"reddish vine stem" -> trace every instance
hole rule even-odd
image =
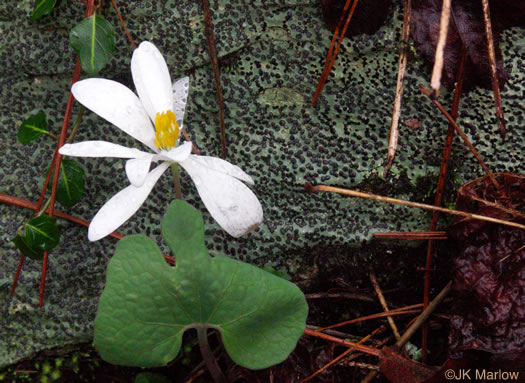
[[[54,163],[56,159],[57,149],[55,149],[51,163],[42,189],[38,203],[32,208],[34,212],[33,216],[36,216],[42,207],[45,196],[45,193],[47,189],[52,172]],[[10,290],[10,296],[13,296],[17,286],[18,281],[25,258],[25,254],[20,254],[19,262],[15,276],[13,280],[12,286]]]
[[[119,20],[131,45],[132,45],[133,49],[135,49],[137,48],[136,44],[133,39],[130,33],[127,28],[125,23],[120,13],[116,4],[115,0],[111,0],[112,2],[112,4],[115,10]]]
[[[221,157],[226,158],[226,152],[225,121],[224,101],[222,87],[220,79],[220,73],[217,53],[216,44],[216,40],[214,35],[212,18],[208,0],[202,0],[202,5],[204,17],[205,28],[205,32],[207,40],[209,53],[213,70],[215,83],[217,92],[217,100],[219,108],[220,137],[221,147]]]
[[[503,111],[498,79],[497,74],[495,51],[493,39],[492,26],[491,24],[490,11],[488,0],[481,0],[483,10],[485,30],[487,42],[487,46],[491,73],[491,80],[496,106],[496,114],[498,121],[498,125],[502,138],[505,139],[506,133],[506,124]]]
[[[447,119],[469,148],[480,164],[486,173],[493,185],[499,190],[500,186],[494,176],[477,151],[474,147],[470,142],[468,138],[462,130],[457,124],[454,119],[446,110],[439,101],[433,98],[431,91],[427,90],[424,86],[420,85],[419,87],[422,92],[430,98],[432,103],[436,106]]]
[[[345,4],[337,25],[334,32],[328,52],[327,57],[326,55],[325,63],[322,74],[316,89],[312,102],[312,106],[316,106],[315,105],[324,85],[323,78],[328,65],[330,61],[337,38],[342,25],[345,18],[346,13],[352,0],[346,0]]]
[[[434,202],[434,206],[441,206],[445,180],[446,180],[448,169],[448,162],[450,158],[455,131],[454,126],[450,125],[449,126],[443,151],[437,188]],[[463,83],[463,74],[468,52],[465,46],[463,46],[462,54],[459,65],[456,77],[456,86],[454,94],[453,103],[450,115],[456,122],[458,115]],[[430,301],[429,297],[430,289],[430,272],[432,264],[432,252],[434,243],[432,239],[429,239],[427,247],[424,281],[424,299],[423,297],[424,309],[428,306]],[[422,362],[426,363],[428,341],[428,326],[426,323],[422,329]],[[436,231],[439,213],[434,210],[430,226],[430,231]]]
[[[17,197],[12,196],[4,193],[0,193],[0,202],[8,204],[15,206],[29,209],[34,210],[39,210],[36,203]],[[90,221],[85,220],[81,218],[59,211],[55,210],[55,217],[63,219],[78,224],[85,227],[89,227]],[[172,257],[165,254],[164,257],[168,263],[175,266],[175,259]],[[124,236],[116,232],[114,232],[108,235],[118,240],[122,239]]]
[[[312,105],[315,106],[318,98],[330,73],[343,40],[353,14],[359,0],[354,0],[351,8],[342,31],[339,37],[338,43],[334,51],[333,49],[335,40],[346,11],[349,5],[349,0],[347,0],[337,27],[335,31],[329,51],[326,59],[324,68],[315,93],[312,101]]]
[[[58,181],[59,171],[61,160],[61,156],[58,152],[58,150],[64,143],[67,130],[71,116],[73,101],[73,97],[71,91],[69,95],[61,133],[57,147],[55,150],[42,192],[40,197],[39,202],[36,206],[35,213],[41,208],[53,166],[54,165],[55,169],[52,186],[51,199],[49,211],[51,218],[54,214],[54,206]],[[48,253],[46,250],[44,254],[40,287],[39,303],[42,308],[43,305],[43,300],[45,285],[45,278],[47,267]],[[11,290],[11,295],[13,295],[17,284],[25,256],[21,254],[19,265],[17,269]],[[76,82],[79,79],[81,70],[79,59],[77,58],[72,83]],[[94,7],[94,0],[88,0],[86,6],[85,17],[88,17],[92,15]]]

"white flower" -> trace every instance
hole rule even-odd
[[[65,145],[58,151],[64,155],[82,157],[106,157],[127,158],[125,169],[131,185],[122,190],[105,203],[93,219],[88,230],[89,241],[96,241],[110,234],[131,217],[141,206],[160,177],[172,163],[178,163],[190,175],[202,200],[212,216],[224,230],[234,237],[238,237],[252,230],[263,221],[262,207],[256,196],[242,181],[253,185],[252,178],[235,165],[215,157],[191,155],[192,142],[185,142],[178,147],[179,124],[181,127],[188,93],[189,77],[179,79],[172,85],[167,65],[158,49],[150,42],[143,42],[133,53],[131,64],[132,77],[139,97],[122,84],[111,80],[92,78],[75,83],[72,88],[73,96],[86,107],[113,124],[151,149],[152,153],[103,141],[88,141]],[[161,163],[150,171],[151,162]]]

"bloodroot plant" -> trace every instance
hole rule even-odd
[[[186,202],[176,201],[170,205],[162,222],[162,235],[175,255],[176,267],[169,266],[164,259],[161,251],[151,239],[137,235],[127,236],[120,241],[108,267],[106,286],[101,298],[95,323],[94,345],[105,360],[118,365],[146,367],[165,366],[178,355],[185,330],[196,329],[202,356],[215,381],[226,381],[208,344],[207,334],[210,329],[218,332],[226,350],[235,363],[253,369],[261,369],[282,362],[293,350],[304,331],[308,309],[304,295],[293,283],[254,266],[220,255],[210,258],[204,243],[204,225],[200,213]]]

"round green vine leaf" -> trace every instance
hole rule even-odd
[[[81,67],[88,75],[93,76],[103,69],[113,56],[115,44],[115,36],[113,26],[101,16],[94,14],[93,16],[86,18],[71,30],[70,35],[70,41],[71,45],[80,58]]]

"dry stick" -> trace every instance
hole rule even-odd
[[[325,79],[326,81],[325,75],[325,71],[326,73],[335,46],[335,42],[339,34],[342,25],[345,18],[346,13],[352,0],[346,0],[344,7],[333,35],[332,39],[326,59],[322,74],[319,81],[312,101],[312,106],[316,106],[315,105],[324,85]]]
[[[370,355],[379,356],[380,350],[376,348],[362,345],[352,342],[334,337],[320,332],[307,329],[305,329],[304,334],[307,335],[319,338],[330,341],[339,345],[349,347],[353,347],[355,350],[363,352]]]
[[[112,2],[112,4],[116,12],[120,22],[131,45],[132,45],[133,49],[136,49],[137,47],[130,33],[127,28],[125,23],[120,13],[116,4],[115,0],[111,0]]]
[[[413,323],[395,344],[399,349],[403,347],[411,338],[420,327],[426,322],[430,315],[434,312],[437,307],[451,290],[452,282],[449,282],[443,289],[434,299],[428,306],[417,318]],[[371,371],[360,383],[367,383],[371,382],[376,375],[377,375],[378,371]]]
[[[447,239],[446,232],[442,231],[430,231],[428,232],[378,232],[372,233],[372,237],[385,238],[395,239],[416,240],[425,240],[429,239],[436,240]]]
[[[488,0],[481,0],[483,10],[485,30],[487,41],[487,46],[490,64],[491,76],[491,80],[496,106],[496,113],[498,121],[498,125],[502,138],[505,139],[506,133],[506,124],[503,112],[501,97],[497,73],[495,52],[491,22],[489,4]]]
[[[325,330],[324,333],[345,339],[350,339],[352,340],[359,339],[359,337],[355,335],[350,334],[335,330]],[[306,327],[307,329],[315,331],[316,331],[322,328],[321,327],[307,324]],[[383,342],[381,341],[377,341],[372,340],[373,344],[375,345],[380,344]]]
[[[521,251],[525,249],[525,245],[524,245],[519,248],[515,250],[511,253],[507,255],[498,261],[498,264],[504,261],[510,257],[514,255],[516,255]]]
[[[409,314],[420,313],[422,310],[409,310],[405,309],[403,310],[392,310],[387,313],[383,312],[361,317],[338,323],[326,327],[320,328],[315,331],[319,333],[327,330],[352,324],[366,321],[391,316],[404,315]]]
[[[404,16],[402,34],[402,42],[406,48],[401,50],[399,60],[399,66],[396,86],[396,90],[389,133],[387,158],[385,165],[384,176],[385,178],[393,164],[398,144],[399,128],[399,121],[401,113],[401,105],[406,68],[408,60],[408,53],[407,49],[409,41],[411,14],[411,0],[405,0],[404,9]]]
[[[346,356],[351,352],[354,351],[354,348],[350,347],[338,356],[323,366],[307,378],[303,379],[300,383],[305,383],[309,381],[330,367],[338,362]],[[368,340],[380,331],[384,330],[384,326],[380,326],[380,327],[376,329],[371,333],[360,340],[357,344],[360,345]]]
[[[369,302],[375,302],[375,299],[369,296],[363,294],[353,293],[312,293],[310,294],[305,294],[306,299],[318,299],[335,298],[339,298],[359,300]]]
[[[477,151],[468,139],[468,138],[462,130],[457,124],[454,119],[446,110],[441,104],[440,102],[432,98],[432,93],[428,90],[424,88],[421,84],[419,87],[422,92],[430,98],[432,102],[442,113],[467,145],[480,164],[495,187],[499,190],[500,186],[494,176]]]
[[[385,312],[388,313],[389,309],[386,301],[383,295],[375,274],[373,267],[371,265],[370,270],[370,279],[375,291],[382,306]],[[387,320],[395,336],[396,340],[400,340],[400,335],[397,327],[392,317],[387,315]]]
[[[434,92],[434,98],[438,97],[444,59],[444,52],[446,44],[446,41],[450,16],[451,0],[443,0],[438,41],[436,48],[435,58],[431,80],[430,85]]]
[[[396,346],[399,348],[403,347],[411,338],[414,334],[429,317],[433,313],[437,307],[441,302],[448,294],[451,290],[452,282],[450,281],[441,291],[428,306],[419,316],[415,322],[412,325],[401,337],[396,343]]]
[[[32,202],[21,198],[8,195],[4,193],[0,193],[0,202],[8,204],[15,206],[29,209],[38,211],[38,204]],[[67,220],[85,227],[89,227],[90,222],[72,215],[59,211],[55,210],[55,217]],[[172,257],[165,254],[164,253],[164,257],[169,264],[175,265],[175,259]],[[122,239],[124,236],[116,232],[114,232],[108,235],[118,240]]]
[[[453,126],[449,125],[443,151],[437,188],[434,201],[434,206],[441,206],[444,186],[448,170],[448,163],[451,153],[455,130]],[[451,116],[456,122],[458,115],[463,83],[463,75],[468,52],[465,46],[463,45],[462,53],[456,77],[456,84],[451,114]],[[429,303],[430,281],[430,271],[432,263],[432,258],[433,242],[431,238],[427,245],[427,249],[425,265],[424,288],[424,296],[423,300],[425,309]],[[427,350],[428,328],[426,323],[422,330],[422,362],[426,363]],[[433,212],[430,228],[431,232],[436,229],[439,215],[438,212]]]
[[[525,225],[513,222],[476,214],[429,205],[420,203],[402,200],[389,197],[385,197],[367,193],[360,192],[352,190],[322,185],[318,185],[314,186],[310,184],[306,184],[305,187],[307,191],[324,191],[337,193],[347,195],[389,203],[421,208],[459,216],[505,225],[519,228],[525,230]]]
[[[208,49],[211,60],[217,92],[217,100],[219,108],[220,135],[221,147],[221,157],[226,158],[226,152],[225,121],[224,103],[222,87],[220,80],[220,75],[218,59],[216,47],[216,42],[213,29],[213,23],[211,17],[211,13],[208,0],[202,0],[202,5],[204,17],[205,28],[205,32],[208,44]]]

